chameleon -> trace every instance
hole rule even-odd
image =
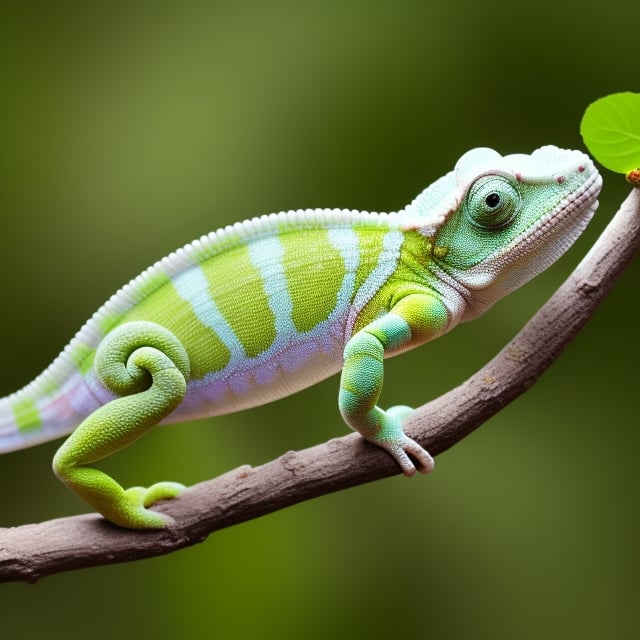
[[[347,425],[391,455],[406,476],[433,470],[432,455],[404,433],[403,422],[413,409],[401,404],[384,410],[377,406],[383,385],[384,359],[420,345],[485,312],[494,303],[544,270],[565,252],[585,228],[597,208],[602,179],[590,158],[580,151],[544,146],[528,154],[501,155],[490,148],[474,148],[460,157],[453,170],[431,184],[403,209],[386,214],[342,209],[301,209],[265,215],[231,225],[206,235],[163,258],[118,290],[81,328],[55,360],[29,384],[0,400],[0,452],[7,452],[70,434],[53,457],[53,470],[59,479],[113,524],[134,529],[158,529],[172,524],[171,518],[150,508],[158,501],[176,497],[185,487],[177,482],[158,482],[149,487],[125,488],[93,464],[130,444],[156,426],[234,412],[287,396],[340,372],[338,408]]]

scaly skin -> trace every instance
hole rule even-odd
[[[404,434],[402,422],[412,410],[404,405],[384,410],[377,405],[383,384],[384,358],[428,342],[473,317],[553,263],[580,234],[596,209],[601,180],[589,158],[580,152],[544,147],[529,155],[501,156],[490,149],[474,149],[461,157],[454,170],[434,183],[401,212],[382,214],[336,210],[295,211],[257,218],[208,235],[161,260],[123,288],[94,314],[50,367],[26,387],[0,401],[0,452],[20,448],[73,432],[54,457],[54,469],[59,478],[113,523],[130,528],[161,528],[168,523],[167,518],[149,509],[156,501],[178,495],[183,485],[169,482],[127,489],[90,465],[131,443],[158,424],[228,413],[284,397],[342,370],[338,406],[346,423],[392,455],[406,475],[432,470],[434,461],[426,450]]]

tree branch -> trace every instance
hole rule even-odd
[[[255,468],[245,466],[189,488],[179,498],[158,505],[158,510],[173,516],[176,524],[163,531],[135,531],[118,528],[95,514],[76,516],[0,530],[0,581],[35,581],[44,576],[73,569],[121,562],[164,554],[202,541],[212,532],[318,496],[397,474],[400,470],[388,455],[355,433],[297,452],[289,452],[275,460]],[[597,308],[640,247],[640,189],[634,189],[586,257],[567,280],[521,331],[497,356],[461,385],[417,410],[406,423],[407,433],[435,454],[441,453],[463,438],[532,385],[565,348]]]

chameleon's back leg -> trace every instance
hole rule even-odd
[[[136,487],[126,490],[105,473],[87,466],[123,448],[146,433],[178,406],[184,397],[190,368],[188,356],[183,346],[173,334],[159,325],[147,322],[133,322],[122,325],[107,335],[97,350],[94,365],[98,376],[106,387],[122,397],[110,401],[85,419],[59,449],[54,458],[53,465],[56,475],[67,485],[109,520],[119,525],[132,528],[160,528],[167,524],[168,518],[146,508],[158,500],[175,497],[184,487],[176,483],[160,482],[148,488]]]

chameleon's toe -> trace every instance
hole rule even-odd
[[[149,487],[145,491],[143,504],[146,508],[161,500],[174,498],[181,494],[185,489],[186,487],[180,483],[164,481],[156,483]]]
[[[414,476],[417,470],[422,473],[430,473],[434,467],[434,461],[431,455],[419,444],[405,434],[401,422],[413,412],[412,408],[403,405],[399,405],[390,408],[384,413],[381,427],[372,439],[374,443],[383,448],[391,454],[399,465],[406,476]]]
[[[431,455],[420,445],[402,433],[402,436],[395,437],[392,439],[380,439],[376,440],[376,444],[383,448],[391,454],[401,468],[404,475],[411,477],[418,471],[421,473],[428,473],[432,471],[434,467],[434,461]]]
[[[121,526],[129,528],[142,528],[153,529],[164,528],[174,521],[169,516],[146,509],[160,500],[174,498],[184,490],[184,486],[178,483],[166,482],[159,482],[148,488],[140,487],[133,487],[125,490],[121,501],[118,507],[118,514],[108,514],[109,520]]]
[[[434,469],[435,462],[433,458],[426,449],[410,438],[406,436],[403,445],[403,451],[410,455],[416,463],[415,467],[412,463],[413,469],[412,473],[408,474],[405,471],[405,475],[414,475],[416,468],[419,472],[424,474],[429,473]]]

